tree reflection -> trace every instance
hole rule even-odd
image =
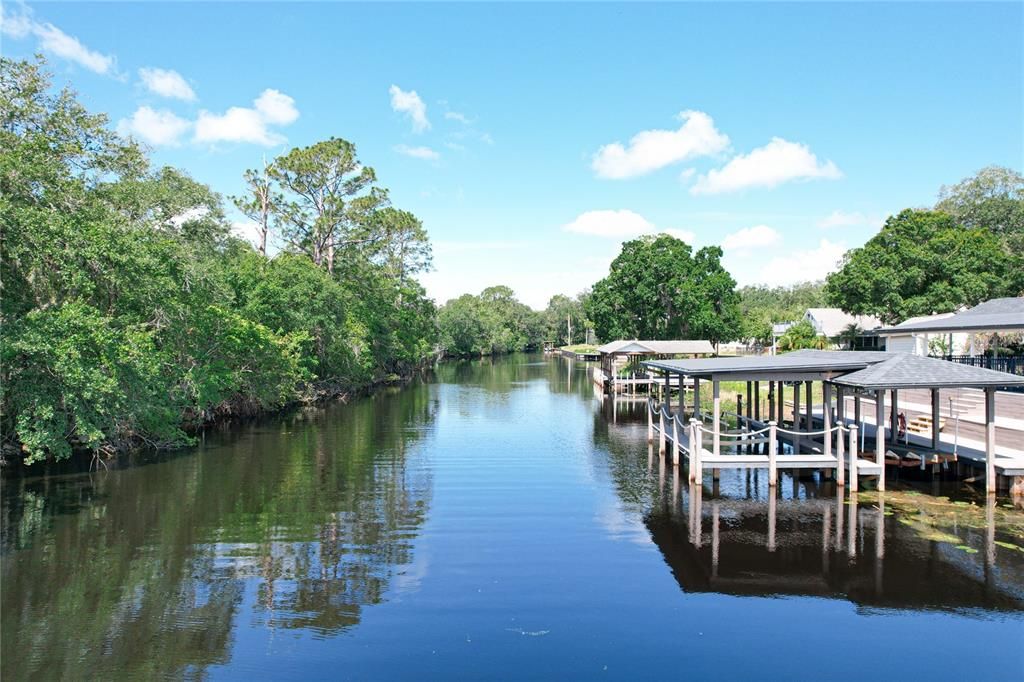
[[[417,384],[400,391],[389,391],[345,405],[302,412],[236,430],[227,438],[216,437],[196,452],[110,472],[6,480],[2,520],[2,675],[4,679],[122,677],[194,674],[230,658],[233,630],[245,613],[268,627],[305,628],[330,636],[358,623],[362,608],[383,601],[396,574],[412,561],[412,543],[428,512],[432,481],[427,468],[414,466],[417,449],[436,412],[431,385]]]

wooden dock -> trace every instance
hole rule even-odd
[[[884,461],[877,457],[873,461],[859,457],[857,426],[840,424],[817,431],[797,431],[781,428],[773,422],[755,430],[715,431],[706,427],[702,421],[694,418],[685,423],[677,414],[672,414],[667,404],[648,398],[648,442],[652,444],[657,436],[660,453],[667,454],[671,447],[674,465],[688,465],[690,481],[700,485],[704,471],[710,469],[716,478],[718,470],[729,468],[759,468],[768,470],[768,482],[771,487],[777,485],[779,470],[822,470],[834,472],[838,486],[844,486],[848,479],[850,491],[858,491],[860,476],[880,476],[884,469]],[[784,453],[781,446],[787,442],[795,452]],[[703,446],[708,441],[713,443],[712,450]],[[819,444],[813,440],[817,435],[823,439]],[[733,449],[727,453],[722,451],[723,446]]]

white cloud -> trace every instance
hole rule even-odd
[[[870,217],[860,212],[847,212],[839,210],[835,210],[830,215],[823,218],[817,222],[818,228],[827,229],[842,227],[859,227],[863,226],[876,227],[882,224],[883,220],[877,217]]]
[[[176,71],[157,68],[144,68],[139,69],[138,73],[146,88],[150,91],[160,96],[188,101],[194,101],[196,97],[195,93],[185,79]]]
[[[446,111],[444,114],[444,118],[448,120],[454,120],[459,122],[465,125],[471,125],[472,121],[468,117],[463,114],[459,112],[453,111]]]
[[[792,180],[835,179],[842,177],[842,173],[832,161],[821,163],[806,145],[774,137],[767,146],[755,149],[746,155],[738,155],[721,168],[700,176],[689,192],[694,195],[711,194],[735,191],[751,187],[766,187],[771,188]]]
[[[38,39],[39,49],[75,63],[99,74],[108,74],[113,72],[116,64],[114,57],[89,49],[75,37],[67,34],[52,24],[36,22],[30,16],[29,11],[24,11],[20,14],[13,15],[3,12],[0,32],[12,39],[20,39],[32,35]]]
[[[660,229],[642,216],[630,210],[595,210],[582,213],[571,222],[563,226],[564,231],[601,237],[622,239],[633,238],[646,234],[656,234],[665,233],[691,244],[695,244],[696,236],[692,231],[675,228]]]
[[[271,146],[283,143],[286,138],[278,132],[268,129],[270,125],[286,125],[297,119],[299,115],[292,98],[276,90],[267,89],[255,100],[253,108],[239,107],[232,107],[222,114],[216,114],[205,110],[201,111],[195,124],[194,141],[204,143],[229,142],[243,142]]]
[[[729,138],[715,128],[714,121],[708,114],[698,111],[683,111],[678,116],[683,122],[678,130],[647,130],[638,133],[631,138],[628,148],[617,142],[602,146],[593,157],[592,168],[599,177],[617,179],[639,176],[678,162],[697,157],[717,154],[728,148]]]
[[[295,99],[275,89],[266,89],[254,102],[255,109],[261,114],[265,121],[272,124],[285,125],[292,123],[300,116],[295,104]]]
[[[564,230],[575,233],[604,237],[624,238],[637,236],[654,231],[656,227],[640,215],[630,210],[595,210],[582,213],[571,222],[563,226]]]
[[[412,147],[402,144],[394,146],[395,151],[409,157],[426,160],[436,160],[440,158],[440,154],[436,151],[426,146],[418,146]]]
[[[258,246],[260,240],[259,225],[254,221],[236,221],[231,224],[231,232],[234,236],[247,241],[254,246]]]
[[[794,284],[798,282],[822,280],[828,274],[838,269],[841,260],[847,249],[845,244],[821,239],[818,248],[800,251],[794,251],[769,259],[761,269],[757,282],[773,286]]]
[[[739,230],[724,237],[721,243],[722,251],[745,251],[777,244],[781,239],[781,235],[774,229],[767,225],[761,224]]]
[[[426,115],[426,106],[416,91],[405,91],[393,84],[389,89],[391,107],[396,112],[406,114],[412,122],[414,132],[421,132],[430,129],[431,125]]]
[[[140,106],[130,118],[120,120],[117,127],[119,134],[133,137],[155,146],[179,146],[181,136],[185,134],[191,126],[190,122],[166,110],[155,110],[147,106]]]

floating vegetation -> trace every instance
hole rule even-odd
[[[881,509],[886,516],[894,515],[899,523],[912,529],[921,539],[949,544],[969,554],[978,552],[964,544],[964,538],[956,533],[969,530],[981,531],[987,529],[990,522],[995,524],[995,531],[1005,539],[996,541],[999,546],[1012,551],[1024,552],[1024,547],[1010,539],[1024,541],[1024,510],[1005,503],[988,505],[985,501],[951,500],[945,496],[932,496],[916,491],[893,491],[882,493],[875,491],[858,492],[858,501],[870,504],[876,509]]]

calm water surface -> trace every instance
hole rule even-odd
[[[58,473],[5,480],[2,510],[2,679],[206,678],[211,679],[663,678],[852,679],[1021,679],[1024,675],[1024,549],[1024,512],[998,504],[943,503],[912,492],[844,499],[822,478],[781,479],[778,499],[769,499],[764,476],[733,471],[695,491],[647,446],[642,406],[604,404],[594,395],[583,364],[518,355],[502,360],[445,364],[426,380],[343,405],[309,410],[212,435],[189,452],[141,461],[106,472]],[[913,508],[915,499],[929,503],[925,513]]]

